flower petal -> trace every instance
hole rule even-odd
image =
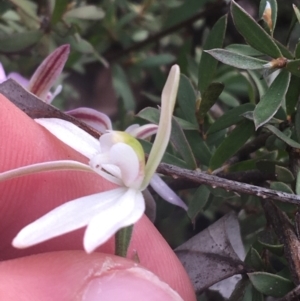
[[[179,85],[180,75],[180,70],[178,65],[173,65],[171,69],[165,85],[162,92],[161,109],[161,113],[158,128],[157,134],[147,161],[145,172],[145,176],[142,188],[145,189],[148,185],[161,160],[164,153],[169,142],[171,131],[171,124],[172,116],[174,109],[178,89]]]
[[[108,240],[112,236],[120,229],[131,224],[136,221],[136,218],[140,217],[141,206],[139,206],[140,198],[141,193],[133,189],[129,189],[116,201],[112,201],[110,206],[106,210],[102,210],[99,214],[92,219],[87,228],[85,233],[84,240],[84,247],[87,253],[91,253],[93,251],[99,246]],[[139,213],[137,215],[135,211]]]
[[[64,112],[84,122],[95,129],[101,133],[105,133],[108,130],[112,130],[112,124],[110,118],[105,114],[90,108],[81,107],[70,111]]]
[[[53,93],[49,91],[47,94],[46,99],[45,97],[45,101],[47,104],[51,104],[54,98],[61,93],[63,87],[62,85],[58,85],[55,89]]]
[[[34,120],[44,127],[61,141],[80,153],[85,156],[89,159],[100,151],[100,144],[98,140],[90,135],[89,134],[72,123],[61,119],[55,118],[40,118]]]
[[[123,187],[123,183],[121,179],[120,181],[121,176],[120,169],[114,165],[115,169],[113,173],[111,174],[108,173],[109,169],[108,167],[108,170],[106,168],[108,164],[105,163],[108,162],[108,154],[98,154],[94,156],[93,156],[90,161],[89,163],[93,170],[101,176],[111,182]],[[104,171],[105,168],[108,171]]]
[[[24,228],[20,231],[13,241],[13,246],[19,248],[25,248],[64,234],[83,227],[88,224],[91,220],[101,212],[104,212],[110,208],[126,192],[126,188],[119,188],[91,195],[76,199],[66,203],[58,207]]]
[[[134,209],[131,213],[122,223],[122,228],[125,227],[129,226],[134,224],[141,218],[145,211],[145,201],[142,192],[138,191],[137,192],[135,199],[135,204]]]
[[[158,127],[156,124],[147,124],[142,126],[138,126],[135,124],[130,126],[125,130],[125,131],[134,137],[140,139],[144,139],[149,137],[157,133]]]
[[[135,188],[139,188],[142,180],[143,174],[140,173],[144,171],[140,167],[140,161],[132,147],[124,143],[115,143],[111,148],[109,153],[110,157],[110,163],[115,165],[119,167],[121,171],[121,175],[123,183],[128,187]]]
[[[47,94],[61,73],[68,58],[70,50],[70,46],[67,44],[59,47],[48,56],[46,58],[39,66],[31,78],[28,86],[28,90],[32,93],[44,100],[46,99]]]
[[[29,80],[18,73],[14,72],[12,72],[6,77],[9,78],[10,78],[14,80],[19,83],[19,84],[25,88],[27,88],[29,81]]]
[[[170,203],[181,207],[185,210],[188,210],[188,207],[174,191],[160,178],[158,174],[154,174],[150,182],[151,187],[155,190],[157,194]]]
[[[5,71],[2,64],[0,62],[0,83],[1,83],[7,79]]]
[[[81,171],[94,172],[94,171],[90,166],[76,161],[68,160],[62,160],[58,161],[53,161],[34,164],[14,169],[4,172],[0,173],[0,181],[4,181],[9,179],[23,176],[36,173],[48,171],[63,170],[74,170]]]

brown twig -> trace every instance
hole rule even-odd
[[[1,84],[0,85],[0,93],[7,97],[10,101],[31,118],[59,118],[71,122],[87,132],[95,138],[99,138],[101,134],[97,131],[86,124],[71,116],[64,113],[58,109],[44,102],[43,101],[27,91],[15,81],[11,79],[9,79]]]
[[[300,196],[268,189],[252,185],[226,179],[201,172],[184,169],[168,164],[159,164],[158,172],[178,178],[181,178],[195,183],[208,185],[214,187],[218,187],[235,192],[258,196],[265,199],[269,198],[283,202],[295,204],[300,204]],[[27,91],[13,80],[10,79],[0,85],[0,92],[4,95],[20,109],[32,118],[53,117],[60,118],[72,122],[95,137],[99,137],[99,133],[82,122],[45,103]]]
[[[174,166],[169,164],[161,163],[157,170],[159,173],[171,176],[174,178],[180,178],[191,181],[195,183],[208,185],[214,188],[219,187],[224,189],[228,191],[233,191],[239,193],[258,196],[264,199],[270,199],[280,201],[286,203],[296,204],[299,205],[300,203],[300,196],[283,192],[281,192],[253,185],[247,184],[225,179],[223,178],[198,171],[194,171],[181,168]]]

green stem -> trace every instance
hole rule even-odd
[[[126,257],[128,248],[130,243],[131,238],[133,229],[133,225],[120,229],[116,234],[115,237],[115,255],[121,256],[122,257]]]

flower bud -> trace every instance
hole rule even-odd
[[[263,19],[272,33],[273,30],[272,13],[272,11],[271,6],[268,0],[266,3],[266,6],[262,16]]]

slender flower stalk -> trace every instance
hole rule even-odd
[[[63,142],[82,154],[89,160],[89,164],[84,164],[72,161],[65,161],[61,163],[57,161],[32,165],[0,174],[0,181],[8,179],[12,176],[20,176],[26,174],[26,168],[31,172],[38,172],[49,169],[49,165],[53,164],[53,170],[73,168],[82,171],[92,171],[118,186],[114,189],[79,198],[61,205],[44,216],[22,229],[13,241],[13,245],[18,248],[25,248],[77,229],[87,226],[84,237],[84,249],[89,253],[105,242],[119,230],[137,222],[145,211],[145,203],[142,191],[146,189],[150,182],[158,187],[161,185],[161,179],[153,174],[161,160],[169,141],[171,129],[171,120],[178,88],[180,72],[176,64],[171,70],[162,94],[161,116],[158,128],[153,127],[153,125],[141,127],[133,126],[127,129],[127,132],[110,131],[102,135],[98,140],[73,124],[64,120],[52,118],[47,119],[43,118],[35,120]],[[130,134],[142,135],[157,130],[157,134],[146,164],[143,149],[139,142]],[[169,201],[186,209],[186,205],[175,195],[167,193],[161,195]]]

